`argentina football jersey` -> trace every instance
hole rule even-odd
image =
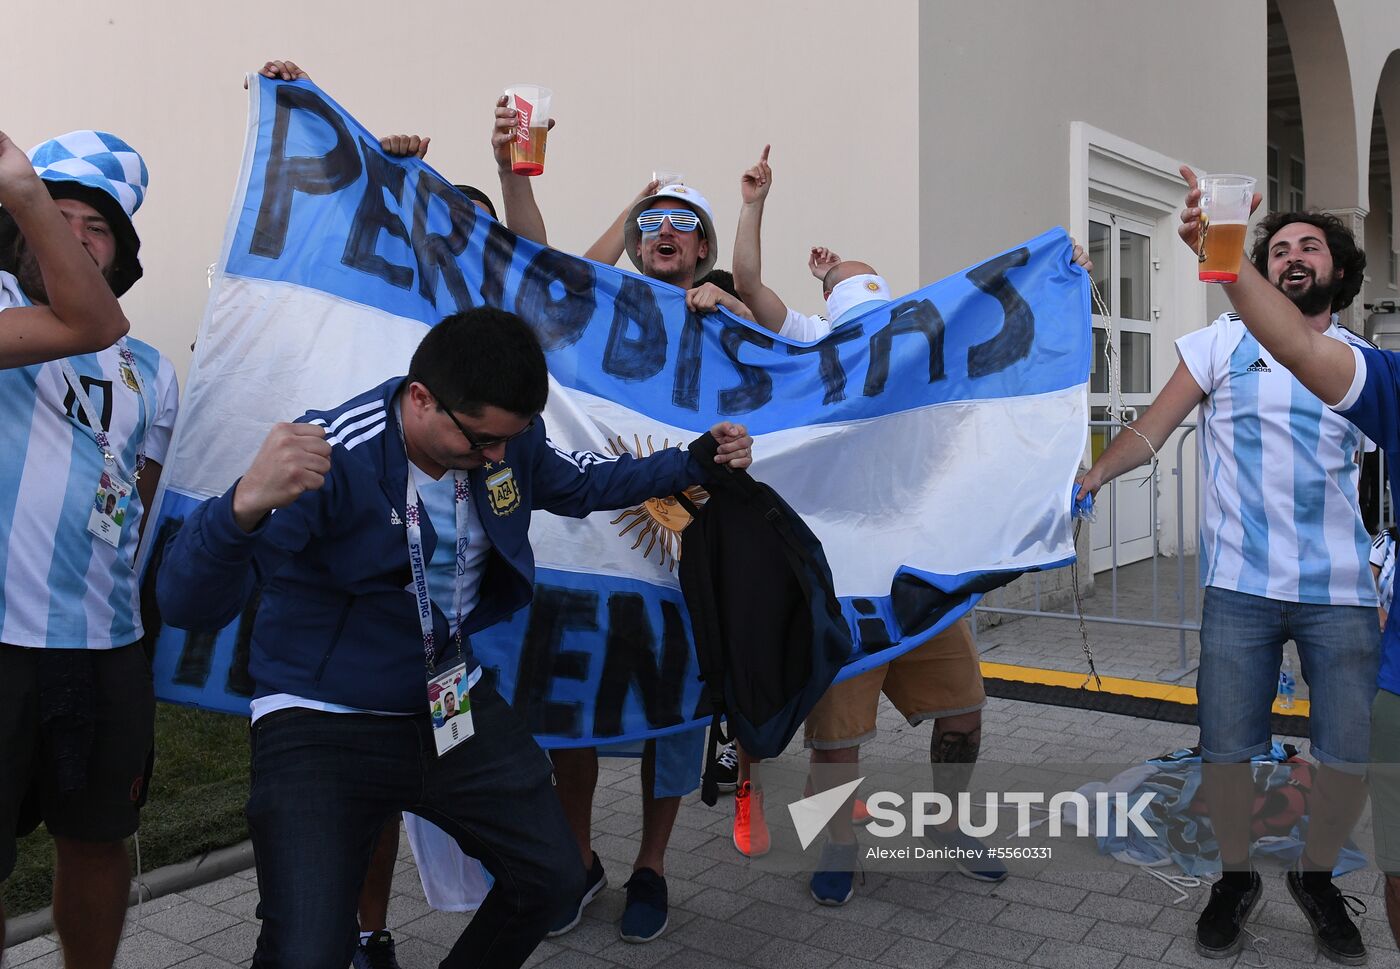
[[[1353,424],[1338,416],[1308,391],[1258,343],[1235,314],[1224,314],[1213,325],[1183,337],[1176,343],[1182,360],[1206,394],[1199,411],[1199,450],[1202,474],[1200,567],[1202,585],[1287,601],[1319,604],[1375,606],[1377,598],[1368,563],[1369,539],[1358,512],[1358,451],[1372,446]],[[1361,342],[1334,321],[1326,333],[1336,340]]]
[[[135,560],[143,508],[137,491],[113,517],[119,529],[111,544],[90,532],[95,501],[101,503],[104,471],[109,469],[60,360],[32,366],[0,371],[0,508],[0,642],[17,646],[63,648],[112,648],[126,645],[142,637]],[[151,346],[131,338],[124,341],[136,366],[134,374],[117,346],[66,360],[107,434],[120,466],[129,472],[137,466],[138,451],[149,461],[164,462],[176,416],[178,392],[173,365]],[[0,310],[29,304],[12,275],[0,273]]]

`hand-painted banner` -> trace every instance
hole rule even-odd
[[[774,486],[822,538],[858,648],[843,676],[871,668],[925,640],[966,612],[980,593],[1024,571],[1065,565],[1074,555],[1068,496],[1086,438],[1090,331],[1087,276],[1071,263],[1067,237],[1058,229],[844,324],[819,344],[797,345],[722,312],[701,316],[687,310],[681,289],[521,240],[472,205],[422,161],[387,158],[371,135],[313,85],[255,78],[242,171],[158,506],[155,548],[200,501],[225,491],[248,466],[270,424],[338,403],[405,369],[426,327],[460,309],[486,304],[516,311],[536,329],[547,352],[552,386],[545,418],[552,440],[567,449],[641,453],[686,443],[720,419],[743,421],[756,437],[754,474]],[[546,745],[581,745],[669,733],[690,727],[701,699],[688,619],[675,577],[676,506],[654,501],[578,521],[537,513],[530,529],[539,571],[534,605],[473,639],[476,652]],[[156,688],[164,699],[238,712],[248,708],[247,649],[257,603],[221,634],[163,630],[149,595],[146,626],[156,638]]]

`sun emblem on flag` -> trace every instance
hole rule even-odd
[[[630,532],[636,534],[631,549],[641,549],[644,558],[648,558],[655,550],[659,562],[673,572],[681,554],[680,534],[691,522],[692,516],[673,496],[647,499],[638,506],[622,512],[611,524],[624,524],[617,534],[623,538]],[[650,434],[646,440],[645,449],[639,436],[634,434],[634,444],[629,446],[622,436],[607,442],[607,450],[615,456],[627,454],[638,457],[654,454],[657,449]],[[703,504],[708,497],[708,491],[697,485],[684,489],[684,495],[695,505]],[[670,447],[669,439],[664,439],[661,449]]]

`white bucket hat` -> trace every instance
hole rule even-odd
[[[695,189],[680,183],[672,183],[634,204],[628,214],[624,227],[625,246],[627,254],[638,270],[642,269],[640,258],[641,233],[636,222],[637,216],[651,207],[658,198],[673,198],[685,204],[696,213],[708,244],[708,254],[697,262],[695,273],[697,279],[709,272],[717,262],[718,248],[711,208],[704,196]]]

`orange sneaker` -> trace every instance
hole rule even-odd
[[[750,781],[744,781],[735,792],[735,816],[733,830],[733,843],[739,852],[748,857],[757,857],[767,854],[770,849],[769,833],[764,819],[762,803],[762,792],[753,790]]]
[[[866,803],[863,799],[855,798],[852,813],[852,823],[856,825],[864,825],[869,823],[873,819],[867,809]]]

